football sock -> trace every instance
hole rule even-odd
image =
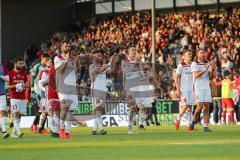
[[[131,126],[132,126],[133,119],[133,115],[132,111],[129,111],[128,114],[128,125]]]
[[[16,131],[16,133],[19,133],[20,131],[20,120],[18,119],[14,119],[13,124],[14,122],[14,127]]]
[[[53,123],[53,117],[52,116],[48,116],[47,118],[49,123],[49,127],[52,132],[53,129],[53,125],[54,121]]]
[[[54,116],[53,119],[53,125],[52,132],[55,133],[59,133],[59,127],[60,119],[56,116]]]
[[[98,127],[97,118],[95,118],[94,121],[93,127],[93,131],[97,131]]]
[[[64,129],[65,128],[64,121],[63,119],[60,119],[60,129]]]
[[[66,121],[66,124],[65,133],[70,133],[72,122],[73,121]]]
[[[38,112],[35,117],[33,123],[34,125],[38,125],[41,113],[42,112]]]
[[[140,110],[139,111],[139,125],[143,125],[144,123],[144,112]]]
[[[6,132],[7,130],[7,117],[2,117],[1,120],[2,132]]]
[[[190,124],[192,117],[192,112],[191,111],[187,111],[186,114],[187,120],[187,124]]]
[[[45,128],[45,124],[47,119],[47,115],[45,115],[42,120],[41,128],[44,129]],[[40,125],[40,124],[39,123],[39,125]]]
[[[222,113],[223,121],[226,122],[226,111],[223,111]]]

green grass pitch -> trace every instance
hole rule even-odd
[[[167,159],[172,160],[192,160],[196,159],[201,160],[229,160],[231,159],[240,160],[240,126],[211,126],[214,132],[210,133],[203,133],[202,126],[197,126],[198,131],[186,132],[184,126],[178,132],[171,126],[166,126],[162,127],[148,127],[145,131],[141,132],[137,129],[135,129],[135,135],[127,135],[127,127],[107,128],[108,134],[103,136],[95,135],[96,136],[91,135],[91,128],[73,128],[73,139],[60,139],[52,138],[48,135],[34,135],[27,129],[23,130],[25,134],[23,138],[19,139],[0,139],[0,160],[60,160],[64,159],[69,160],[135,160],[159,160],[159,159],[163,160]]]

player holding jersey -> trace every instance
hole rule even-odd
[[[9,77],[7,68],[4,65],[0,64],[0,115],[1,127],[3,128],[1,128],[3,136],[4,139],[9,137],[9,133],[7,131],[7,113],[8,109],[6,99],[6,95],[5,82],[8,82],[9,81]]]
[[[193,77],[191,67],[191,61],[192,55],[191,51],[187,50],[184,53],[183,58],[184,58],[182,62],[178,65],[176,72],[176,77],[175,82],[176,84],[178,97],[180,98],[180,110],[178,119],[177,119],[175,124],[176,130],[178,130],[180,126],[181,119],[184,113],[186,112],[188,121],[189,124],[190,122],[192,113],[191,112],[191,108],[194,104],[193,82]]]
[[[27,86],[27,77],[26,73],[24,73],[23,69],[25,64],[23,60],[19,58],[17,59],[16,59],[14,64],[15,66],[15,68],[9,72],[9,83],[7,83],[7,89],[9,89],[10,95],[10,102],[12,115],[14,126],[11,137],[17,138],[18,136],[19,138],[23,136],[23,132],[21,132],[20,127],[20,115],[25,114],[26,114],[26,108],[25,93],[25,89]]]
[[[193,73],[193,83],[195,99],[197,106],[192,120],[189,127],[189,130],[194,130],[194,126],[197,121],[199,116],[200,116],[201,110],[203,113],[203,118],[204,132],[211,132],[211,131],[208,126],[209,122],[209,110],[210,104],[212,101],[212,100],[209,77],[211,72],[211,68],[209,63],[204,60],[205,54],[204,50],[202,50],[200,49],[197,53],[197,59],[191,64],[191,68]]]
[[[106,104],[106,96],[107,91],[106,76],[106,71],[109,67],[109,65],[101,64],[103,63],[103,59],[102,54],[100,50],[97,50],[93,52],[93,65],[92,63],[89,67],[89,71],[91,82],[91,93],[93,108],[94,108],[96,113],[96,117],[94,120],[93,135],[104,135],[108,132],[105,130],[104,129],[102,123],[101,114],[102,116],[102,111],[104,108]]]

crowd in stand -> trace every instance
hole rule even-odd
[[[230,72],[233,78],[239,76],[240,67],[240,9],[233,9],[232,11],[219,14],[210,14],[206,11],[200,11],[184,12],[180,14],[171,13],[156,15],[156,31],[155,35],[156,41],[156,71],[155,76],[157,80],[156,91],[158,99],[177,99],[176,92],[176,88],[174,82],[174,70],[181,59],[183,50],[187,48],[192,51],[194,58],[196,54],[196,51],[200,48],[205,50],[206,60],[211,62],[214,77],[221,78],[225,72]],[[42,42],[40,51],[36,51],[33,47],[27,47],[25,54],[25,61],[29,70],[40,58],[42,54],[47,53],[51,55],[57,54],[61,52],[61,42],[65,40],[69,40],[71,44],[71,51],[81,56],[81,66],[78,70],[78,79],[80,100],[85,101],[90,99],[90,83],[88,71],[88,67],[91,62],[91,53],[97,48],[102,50],[106,59],[107,64],[113,55],[126,52],[126,47],[130,44],[135,44],[137,52],[138,59],[144,63],[150,63],[152,58],[151,41],[152,37],[151,18],[151,14],[147,12],[139,12],[130,15],[126,14],[109,19],[103,20],[98,22],[96,19],[88,19],[87,22],[76,23],[79,29],[78,31],[55,32],[49,40]],[[114,91],[116,86],[110,76],[109,81],[109,90]],[[221,93],[217,91],[213,93],[213,98],[221,97]],[[6,66],[11,67],[10,63],[6,61]],[[215,111],[217,115],[217,110],[213,110]]]

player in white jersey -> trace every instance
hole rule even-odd
[[[78,56],[76,57],[73,52],[70,52],[70,46],[69,42],[64,41],[63,43],[62,41],[62,48],[61,46],[62,53],[57,55],[54,59],[54,66],[56,70],[56,87],[58,94],[58,95],[60,102],[60,111],[61,109],[60,118],[60,127],[59,138],[72,138],[70,131],[72,123],[74,117],[72,112],[77,108],[78,104],[78,98],[76,86],[76,61],[78,61]],[[66,128],[65,126],[64,122],[65,124],[66,122]]]
[[[42,113],[42,106],[44,106],[44,103],[43,104],[41,103],[45,101],[40,100],[43,98],[44,94],[41,93],[43,93],[42,90],[43,89],[39,83],[40,72],[41,74],[46,68],[46,60],[49,59],[49,55],[47,54],[43,54],[41,57],[41,62],[36,64],[31,70],[30,72],[31,74],[31,86],[33,87],[33,91],[34,91],[37,97],[38,107],[39,107],[39,111],[36,115],[35,117],[31,128],[34,133],[36,134],[38,133],[47,134],[46,130],[44,128],[47,117],[45,113]],[[40,120],[42,125],[39,125]],[[39,130],[38,128],[39,126]]]
[[[91,82],[91,94],[93,107],[95,111],[96,115],[95,119],[94,120],[94,125],[92,134],[95,135],[105,135],[107,132],[103,127],[101,118],[102,112],[106,104],[106,96],[107,91],[106,76],[106,71],[110,66],[105,64],[101,64],[103,63],[103,59],[102,54],[100,50],[97,50],[93,52],[93,65],[92,63],[89,67],[89,71]]]
[[[191,63],[192,55],[191,51],[187,50],[183,52],[183,60],[178,66],[176,72],[176,77],[175,82],[176,84],[178,97],[180,98],[180,110],[178,119],[176,121],[175,126],[177,130],[179,129],[182,116],[186,111],[188,122],[189,123],[190,123],[191,117],[191,108],[194,104],[193,82],[193,77],[191,69]]]
[[[128,134],[133,134],[133,123],[136,111],[139,107],[139,123],[140,121],[139,127],[144,129],[143,125],[144,115],[143,110],[144,112],[144,105],[143,98],[142,94],[144,93],[143,88],[142,81],[141,83],[142,75],[141,66],[142,64],[137,61],[136,58],[136,50],[135,46],[130,46],[128,50],[128,57],[121,62],[121,67],[123,74],[123,83],[124,89],[125,99],[129,107],[128,120]]]
[[[210,132],[212,131],[208,128],[209,120],[209,110],[210,104],[212,101],[212,100],[209,77],[211,72],[211,68],[209,63],[204,59],[205,55],[205,51],[200,49],[197,53],[197,59],[191,65],[191,67],[193,74],[194,81],[193,84],[195,96],[195,100],[197,105],[194,115],[189,127],[189,130],[193,130],[194,129],[194,125],[197,121],[199,116],[200,116],[201,110],[203,113],[203,118],[204,132]]]
[[[40,75],[39,76],[39,85],[41,89],[42,94],[40,110],[42,114],[41,113],[39,124],[39,133],[45,134],[49,134],[48,133],[44,128],[43,126],[44,122],[42,117],[41,119],[41,116],[46,117],[48,114],[48,120],[50,123],[50,128],[52,132],[52,114],[49,114],[49,109],[50,109],[48,105],[48,88],[47,88],[49,80],[49,69],[52,65],[52,61],[50,57],[46,59],[46,69],[41,71]]]

